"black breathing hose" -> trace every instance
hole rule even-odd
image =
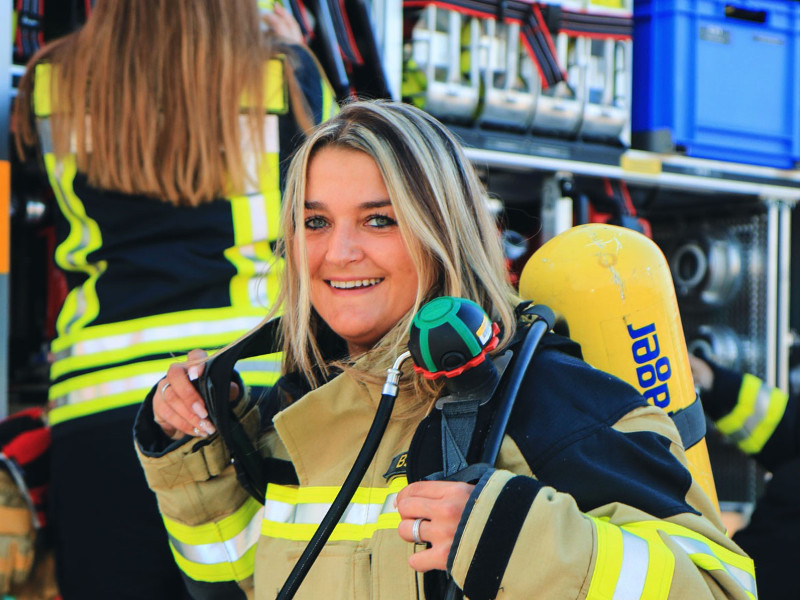
[[[531,325],[526,335],[509,377],[503,396],[499,400],[495,417],[489,430],[482,455],[482,462],[493,466],[497,459],[511,413],[525,374],[538,345],[542,338],[555,325],[555,315],[549,307],[542,305],[536,305],[529,310],[538,317]],[[451,578],[448,583],[445,595],[445,600],[456,600],[463,598],[463,594]]]
[[[405,360],[411,356],[411,352],[404,352],[387,371],[387,377],[377,411],[363,445],[337,496],[280,590],[276,600],[290,600],[295,594],[342,516],[375,455],[389,421],[398,391],[398,382],[401,374],[400,367]],[[545,306],[538,305],[528,311],[538,317],[529,328],[514,364],[504,393],[498,404],[496,415],[488,434],[481,461],[493,465],[497,458],[514,403],[528,366],[538,345],[545,333],[553,327],[555,318],[551,310]],[[446,600],[455,600],[462,597],[461,591],[451,579],[446,592]]]
[[[395,360],[393,367],[389,369],[380,402],[375,416],[362,447],[354,463],[334,501],[289,575],[278,595],[276,600],[288,600],[293,598],[302,582],[345,511],[375,454],[381,441],[391,415],[398,390],[397,384],[400,376],[400,366],[410,356],[410,352],[405,352]]]

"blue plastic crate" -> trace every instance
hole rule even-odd
[[[632,137],[634,146],[657,151],[683,150],[690,156],[792,169],[800,158],[800,3],[786,0],[636,0],[634,4],[634,35]]]

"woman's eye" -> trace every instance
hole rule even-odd
[[[396,224],[396,221],[390,217],[385,215],[373,215],[367,220],[367,224],[373,227],[381,228],[384,227],[388,227]]]
[[[319,216],[313,216],[305,219],[305,227],[308,229],[319,229],[323,227],[327,224],[325,219]]]

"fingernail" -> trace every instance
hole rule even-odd
[[[199,402],[195,402],[192,406],[193,412],[202,419],[208,418],[208,413],[206,409],[203,404]]]
[[[188,378],[193,381],[199,378],[199,368],[196,366],[192,366],[188,368]]]
[[[215,433],[216,430],[214,426],[210,422],[205,420],[201,420],[199,423],[200,428],[202,429],[210,435],[214,433]]]

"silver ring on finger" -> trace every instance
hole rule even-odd
[[[166,382],[160,389],[160,393],[163,399],[167,388],[168,388],[171,386],[170,382]]]
[[[193,429],[193,433],[195,437],[200,436],[201,433],[199,428],[198,427],[194,427]]]
[[[423,518],[416,518],[412,526],[412,538],[416,544],[425,544],[426,542],[420,538],[420,528],[421,522],[430,520]]]

